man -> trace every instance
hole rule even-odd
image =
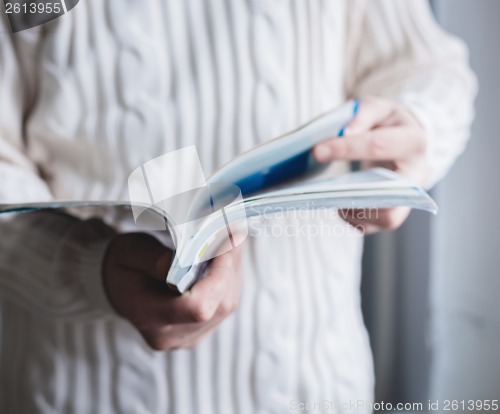
[[[0,197],[3,202],[55,199],[127,199],[126,178],[137,167],[156,156],[196,143],[206,173],[211,171],[240,152],[291,129],[353,97],[362,97],[361,111],[349,127],[345,140],[329,140],[316,146],[314,154],[320,163],[336,160],[337,170],[348,170],[350,159],[388,166],[426,186],[431,186],[446,173],[468,137],[475,86],[463,45],[437,28],[426,1],[375,0],[245,1],[126,1],[82,2],[68,14],[42,27],[11,35],[4,20],[0,48]],[[170,294],[164,284],[172,253],[154,236],[127,232],[128,224],[117,215],[86,219],[46,212],[16,217],[1,223],[0,278],[2,327],[0,411],[10,413],[56,412],[191,413],[281,413],[289,411],[291,401],[310,403],[332,400],[342,408],[351,401],[367,401],[357,412],[368,412],[373,396],[372,360],[360,310],[359,286],[362,239],[346,229],[350,225],[338,217],[327,224],[346,230],[342,236],[322,235],[311,239],[265,236],[249,240],[245,247],[215,259],[206,278],[181,297]],[[345,219],[370,231],[399,227],[409,212],[399,208],[364,221],[352,212]],[[322,218],[310,218],[306,225],[324,226]],[[276,219],[275,225],[298,224],[292,219]]]

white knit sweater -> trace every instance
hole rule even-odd
[[[0,28],[0,202],[55,199],[127,199],[126,184],[128,174],[146,160],[188,145],[196,143],[206,174],[249,147],[293,128],[350,97],[374,94],[400,101],[415,113],[427,130],[434,183],[443,175],[463,148],[469,132],[475,84],[463,45],[437,28],[425,0],[85,0],[65,16],[42,27],[11,36],[3,19]],[[90,214],[78,211],[79,218],[46,212],[22,215],[0,222],[0,413],[182,413],[226,414],[284,413],[300,409],[299,403],[347,404],[351,401],[372,400],[373,374],[368,339],[362,321],[359,290],[362,241],[340,220],[278,218],[257,222],[255,230],[265,233],[249,241],[244,262],[244,283],[239,310],[197,349],[157,352],[150,350],[132,326],[111,311],[101,284],[101,264],[112,230],[97,219],[82,227],[81,217]],[[117,232],[129,228],[126,218],[117,213],[102,216]],[[284,225],[290,229],[323,232],[315,237],[279,235]],[[354,411],[347,406],[337,412],[368,412],[367,407]]]

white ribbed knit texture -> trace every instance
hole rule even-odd
[[[426,1],[380,0],[87,0],[63,17],[40,28],[9,36],[5,20],[0,28],[0,201],[5,202],[46,199],[126,199],[127,175],[144,162],[170,151],[196,143],[206,174],[240,152],[291,129],[351,97],[372,93],[399,100],[413,110],[428,130],[434,181],[443,175],[465,144],[472,115],[471,103],[475,88],[461,43],[439,31],[432,19]],[[372,399],[373,375],[368,339],[361,316],[359,286],[362,239],[349,233],[349,226],[337,218],[273,219],[252,223],[255,234],[274,229],[274,234],[251,238],[245,252],[243,289],[239,310],[197,349],[166,352],[152,352],[129,323],[116,317],[106,306],[99,267],[112,231],[95,221],[91,236],[80,235],[78,219],[51,213],[38,213],[0,222],[0,413],[180,413],[226,414],[287,413],[292,402],[317,403],[328,400],[338,404]],[[314,237],[279,235],[278,230],[305,227],[326,232]],[[118,213],[104,218],[118,230],[129,226]],[[324,231],[335,226],[335,234]]]

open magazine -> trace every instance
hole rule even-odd
[[[315,162],[310,151],[316,143],[335,135],[342,136],[345,127],[358,110],[358,101],[350,101],[339,108],[323,115],[296,130],[258,146],[236,157],[207,179],[206,185],[154,203],[139,202],[132,197],[129,203],[110,201],[57,201],[42,203],[0,205],[0,213],[4,212],[67,208],[79,206],[111,206],[132,207],[136,221],[141,222],[141,217],[154,216],[170,231],[175,247],[175,253],[166,281],[169,286],[181,293],[187,291],[204,272],[209,260],[234,248],[244,240],[248,233],[247,220],[252,217],[290,209],[307,209],[330,208],[340,209],[383,208],[405,206],[437,213],[437,205],[424,190],[391,171],[381,168],[349,173],[335,177],[325,178],[317,177],[326,167]]]

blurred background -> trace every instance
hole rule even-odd
[[[438,20],[445,29],[461,37],[469,46],[472,66],[479,80],[480,91],[476,106],[476,119],[468,148],[446,179],[432,191],[440,207],[440,215],[431,218],[424,214],[413,213],[409,221],[396,233],[373,236],[367,239],[365,248],[363,290],[365,319],[370,331],[376,366],[378,400],[388,402],[411,402],[452,399],[500,399],[500,222],[498,215],[500,208],[500,134],[498,130],[500,101],[500,0],[433,0],[432,4]]]

